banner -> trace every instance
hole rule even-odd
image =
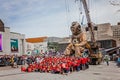
[[[2,34],[0,34],[0,51],[2,51]]]
[[[18,39],[11,39],[11,52],[18,52]]]

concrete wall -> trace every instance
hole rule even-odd
[[[1,35],[2,33],[2,52],[0,52],[0,54],[10,54],[10,28],[6,27],[5,30],[5,32],[0,32]]]
[[[97,30],[94,30],[94,31],[95,35],[94,33],[95,39],[96,40],[102,40],[113,39],[113,33],[112,28],[110,23],[106,23],[102,24],[95,25],[97,28]],[[89,31],[86,32],[87,38],[88,39],[86,40],[91,41],[91,35]],[[84,31],[85,31],[85,30],[84,29]]]
[[[10,32],[10,28],[9,27],[5,27],[5,32],[0,32],[1,35],[2,33],[2,51],[0,52],[1,56],[3,54],[16,54],[20,55],[25,53],[25,35],[23,34],[18,33]],[[18,52],[11,52],[11,41],[10,40],[12,39],[18,39]]]
[[[113,34],[114,39],[117,41],[117,46],[120,46],[120,25],[118,24],[119,25],[114,25],[112,26]]]
[[[26,42],[26,46],[27,46],[26,50],[26,54],[30,55],[33,54],[38,54],[41,53],[42,50],[43,54],[46,50],[47,52],[47,42],[32,43]],[[36,49],[38,52],[38,53],[35,52]]]
[[[15,53],[16,54],[17,53],[19,55],[25,54],[25,35],[23,34],[12,32],[10,32],[10,39],[18,39],[18,52],[10,52],[14,54]]]
[[[95,39],[99,40],[103,40],[110,39],[110,35],[112,40],[113,34],[112,28],[110,23],[103,23],[105,24],[101,24],[97,25],[98,29],[96,32],[96,36],[97,38]]]

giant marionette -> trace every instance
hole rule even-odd
[[[82,54],[84,50],[85,46],[87,42],[86,38],[86,34],[81,30],[81,27],[79,23],[77,22],[72,22],[72,24],[70,28],[72,33],[71,40],[70,44],[66,47],[66,49],[64,53],[66,55],[70,55],[74,53],[76,57],[82,57]]]

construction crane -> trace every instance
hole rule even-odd
[[[89,49],[90,54],[89,55],[91,62],[91,64],[100,64],[102,59],[102,53],[100,53],[98,44],[95,39],[94,32],[93,28],[94,28],[91,21],[89,11],[86,0],[81,0],[82,3],[85,11],[86,18],[88,23],[86,24],[88,24],[88,28],[91,35],[91,41],[88,45],[90,46]]]

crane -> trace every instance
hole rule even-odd
[[[82,3],[85,11],[86,18],[88,23],[87,22],[89,30],[89,31],[91,35],[91,44],[88,45],[90,46],[89,51],[90,52],[89,56],[91,60],[91,63],[94,64],[100,64],[102,59],[102,53],[99,52],[99,48],[98,44],[95,39],[93,27],[90,16],[89,11],[86,0],[81,0]]]

